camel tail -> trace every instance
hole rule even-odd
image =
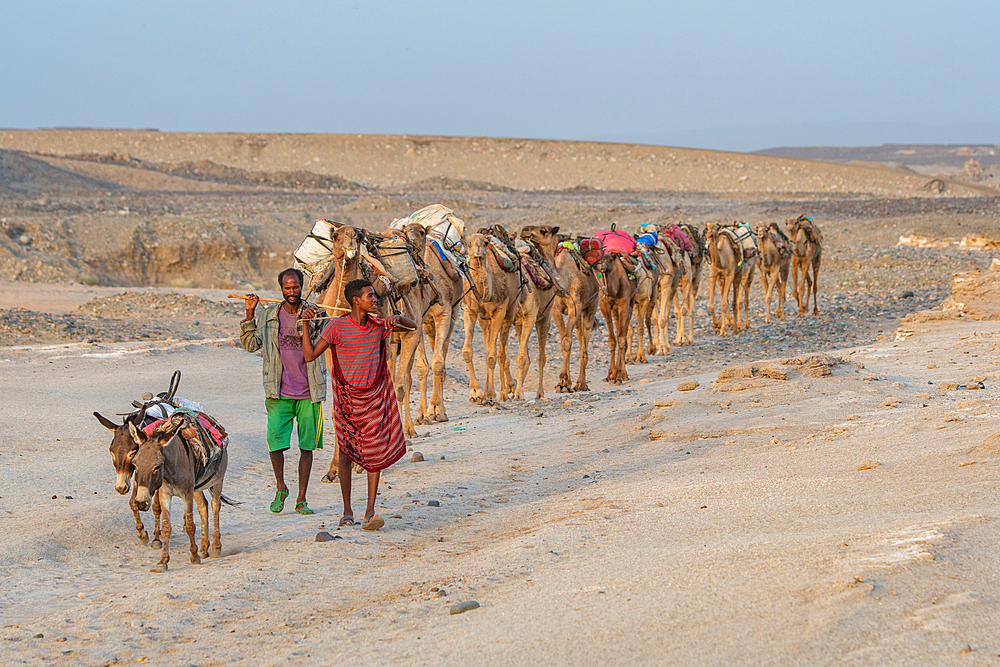
[[[242,504],[241,502],[232,500],[224,494],[220,494],[220,498],[222,502],[228,505],[232,506],[236,506]]]

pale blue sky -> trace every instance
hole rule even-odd
[[[767,2],[438,2],[198,1],[7,1],[0,3],[0,127],[88,126],[193,131],[313,132],[472,135],[637,142],[752,151],[778,145],[917,143],[1000,143],[1000,2],[881,1]]]

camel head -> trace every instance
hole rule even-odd
[[[93,412],[95,416],[101,424],[113,432],[113,437],[110,447],[110,451],[116,474],[115,490],[122,495],[127,494],[130,490],[130,482],[134,469],[133,460],[139,447],[129,430],[129,426],[141,420],[141,413],[137,412],[125,417],[121,425],[116,424],[97,412]]]
[[[417,223],[409,223],[403,229],[404,235],[411,245],[416,249],[418,253],[422,255],[426,246],[427,230],[421,225]]]
[[[489,246],[489,242],[486,236],[480,233],[476,233],[470,236],[468,256],[471,259],[475,259],[481,262],[485,259]]]
[[[338,262],[354,259],[358,255],[359,243],[359,235],[353,226],[344,225],[333,231],[331,238],[333,245],[332,255],[334,260]]]
[[[521,239],[536,246],[543,254],[554,255],[555,250],[559,243],[559,226],[540,225],[536,226],[532,225],[523,227],[519,235]]]
[[[163,448],[177,433],[185,421],[181,415],[175,415],[155,428],[149,437],[133,424],[129,422],[129,432],[139,448],[133,459],[135,471],[136,494],[135,499],[137,508],[141,511],[146,511],[149,507],[152,497],[162,485],[164,460]]]

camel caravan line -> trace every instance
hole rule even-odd
[[[395,220],[380,234],[326,219],[318,220],[294,254],[296,267],[307,277],[302,296],[327,312],[316,319],[330,319],[350,311],[343,288],[358,277],[369,280],[379,298],[379,315],[402,314],[417,324],[414,330],[393,333],[387,361],[408,438],[416,435],[415,426],[449,421],[444,399],[447,355],[461,311],[464,327],[462,355],[469,371],[469,400],[484,405],[524,398],[532,331],[536,341],[538,378],[535,399],[545,399],[546,342],[554,319],[560,343],[561,365],[554,387],[560,393],[590,391],[587,376],[591,340],[599,309],[607,325],[610,363],[605,382],[619,384],[629,380],[626,366],[670,353],[673,346],[693,345],[695,307],[703,268],[707,263],[709,278],[708,308],[715,333],[723,337],[750,327],[749,294],[756,269],[764,286],[765,322],[771,322],[771,303],[777,289],[775,317],[785,320],[785,291],[790,267],[799,317],[807,313],[811,293],[815,315],[823,234],[807,214],[786,222],[787,234],[776,222],[753,230],[744,222],[723,225],[708,223],[703,231],[690,224],[641,225],[634,235],[614,228],[576,239],[561,233],[559,226],[527,225],[513,235],[498,224],[471,232],[454,211],[437,203]],[[98,421],[114,433],[110,448],[119,494],[132,493],[129,501],[140,542],[150,543],[139,512],[152,508],[154,519],[153,545],[163,549],[154,571],[165,571],[169,560],[170,499],[177,495],[184,503],[184,529],[190,539],[191,563],[221,555],[220,504],[235,504],[222,494],[229,442],[225,429],[196,404],[176,397],[179,371],[166,392],[134,402],[119,424],[95,412]],[[409,400],[415,363],[419,382],[419,399],[415,419]],[[478,324],[484,343],[484,358],[476,362],[473,344]],[[337,478],[339,454],[336,446],[324,483]],[[201,516],[202,542],[196,545],[193,509],[196,505]],[[573,380],[570,362],[574,344],[579,345],[579,368]],[[517,352],[507,350],[512,328],[517,342]],[[210,491],[213,521],[209,523],[206,491]],[[721,301],[721,315],[714,309],[717,290]],[[670,312],[675,320],[673,341],[670,335]],[[330,368],[334,362],[328,349],[325,360]]]

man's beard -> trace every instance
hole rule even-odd
[[[301,295],[290,295],[284,297],[285,302],[291,305],[298,305],[301,301]]]

